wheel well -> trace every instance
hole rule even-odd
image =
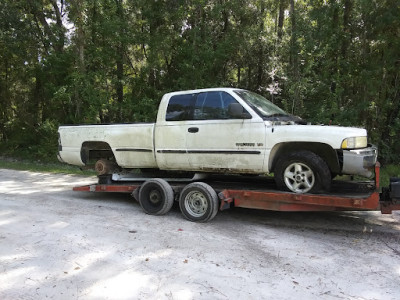
[[[102,159],[115,160],[115,157],[109,144],[105,142],[93,141],[89,142],[85,142],[82,144],[81,151],[81,158],[82,162],[86,165],[93,163],[94,164],[98,159]]]
[[[269,164],[269,169],[273,172],[275,168],[277,162],[281,157],[286,155],[291,152],[295,151],[306,150],[313,152],[321,157],[327,164],[329,168],[332,173],[340,173],[340,167],[337,152],[330,146],[326,144],[320,143],[308,143],[294,142],[292,143],[283,143],[275,145],[272,149],[270,153]]]

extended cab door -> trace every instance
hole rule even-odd
[[[262,172],[263,168],[265,152],[265,125],[262,119],[252,115],[246,111],[240,103],[230,94],[224,91],[211,91],[197,94],[195,99],[193,115],[191,120],[186,121],[186,147],[189,162],[192,170],[207,171],[249,173],[253,173]],[[244,113],[237,115],[232,114],[232,106],[240,107]]]

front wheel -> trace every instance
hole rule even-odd
[[[315,193],[330,190],[331,182],[331,174],[328,166],[324,160],[319,156],[311,151],[304,150],[302,151],[292,152],[287,155],[281,157],[276,164],[275,173],[275,180],[279,189],[299,193]]]

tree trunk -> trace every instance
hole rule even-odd
[[[297,33],[295,9],[295,0],[290,0],[291,35],[290,44],[290,58],[292,74],[294,86],[294,92],[292,102],[292,114],[294,114],[297,105],[300,97],[299,88],[299,81],[298,58],[298,52],[297,37]]]
[[[122,103],[124,98],[123,91],[124,64],[123,63],[123,54],[124,52],[122,46],[119,46],[117,49],[117,60],[116,64],[117,68],[117,80],[116,87],[117,99],[119,103]]]
[[[62,13],[60,8],[58,7],[57,2],[56,0],[51,0],[51,3],[53,7],[56,16],[57,32],[57,42],[55,46],[55,47],[58,52],[62,52],[64,48],[65,38],[64,31],[64,27],[62,21]]]
[[[78,68],[82,75],[85,71],[85,39],[84,24],[85,20],[83,4],[80,0],[73,0],[71,2],[74,7],[75,13],[75,18],[74,23],[76,27],[76,46],[78,57]]]
[[[259,25],[259,29],[260,35],[258,40],[259,40],[258,58],[257,75],[257,91],[263,85],[264,73],[265,49],[263,40],[262,36],[264,33],[264,24],[265,2],[261,1],[260,15],[259,20],[260,24]]]
[[[241,68],[239,64],[237,67],[237,86],[240,87],[241,75]]]
[[[9,120],[8,111],[10,106],[10,96],[8,83],[9,79],[9,65],[8,60],[9,59],[5,58],[4,63],[4,69],[5,73],[4,84],[1,80],[0,83],[0,99],[4,99],[4,101],[0,101],[0,141],[6,141],[7,139],[6,129],[5,125],[8,121]]]
[[[119,103],[119,119],[121,123],[123,120],[123,115],[122,106],[124,98],[123,86],[124,72],[124,59],[125,45],[124,41],[125,37],[125,27],[124,29],[125,22],[122,21],[125,19],[123,7],[122,0],[116,0],[117,10],[117,15],[120,21],[118,30],[119,30],[117,45],[116,50],[117,51],[116,56],[116,74],[117,78],[116,87],[117,102]]]
[[[351,34],[351,19],[352,1],[350,0],[344,0],[344,6],[343,23],[343,27],[344,35],[342,43],[342,48],[341,50],[342,58],[345,59],[347,58],[347,49],[350,41],[352,37]]]
[[[282,38],[283,34],[283,27],[285,15],[286,0],[279,0],[279,4],[278,21],[278,25],[277,34],[279,42]]]

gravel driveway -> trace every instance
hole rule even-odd
[[[290,213],[235,209],[222,212],[210,223],[200,224],[186,221],[176,207],[165,216],[151,216],[143,213],[138,203],[125,194],[97,194],[71,191],[72,186],[96,182],[95,178],[0,169],[0,299],[267,299],[400,299],[400,212],[382,216],[379,212]]]

